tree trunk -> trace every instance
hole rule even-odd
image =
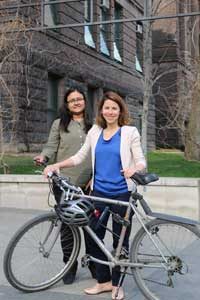
[[[145,155],[146,155],[147,151],[147,138],[148,120],[149,100],[152,94],[152,41],[151,22],[146,20],[145,24],[145,28],[144,47],[144,59],[143,63],[144,67],[144,91],[143,102],[142,123],[142,144]],[[146,6],[144,15],[149,16],[151,15],[152,5],[151,0],[145,2]]]
[[[199,70],[192,97],[192,101],[190,114],[188,123],[186,128],[185,143],[185,158],[188,160],[195,160],[200,161],[200,67],[199,65]]]

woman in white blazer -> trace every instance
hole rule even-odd
[[[111,91],[105,93],[99,104],[97,113],[96,124],[89,130],[84,144],[80,150],[74,155],[67,159],[45,168],[44,172],[46,176],[49,171],[54,171],[59,172],[61,168],[76,166],[82,162],[91,151],[92,161],[92,167],[93,173],[91,187],[93,196],[109,198],[124,201],[129,201],[130,194],[133,186],[133,183],[130,178],[135,172],[143,170],[146,166],[145,160],[141,146],[140,140],[140,136],[136,128],[128,125],[128,112],[127,107],[124,101],[117,93]],[[95,286],[83,290],[89,295],[95,295],[104,292],[112,291],[112,299],[120,300],[124,299],[124,292],[122,288],[118,289],[118,284],[120,276],[120,271],[119,267],[115,267],[110,275],[110,270],[108,266],[95,263],[97,282]],[[99,259],[106,260],[106,258],[102,251],[98,248],[92,239],[88,236],[87,241],[90,254]],[[113,220],[113,248],[117,249],[118,239],[116,236],[119,236],[121,231],[121,225]],[[104,240],[105,232],[104,226],[99,229],[94,229],[98,219],[94,215],[90,225],[96,232],[100,239]],[[126,211],[126,207],[120,207],[116,205],[110,205],[110,211],[118,214],[123,218]],[[98,216],[105,210],[105,204],[100,202],[98,203],[95,202],[95,207],[99,212]],[[128,253],[130,228],[128,229],[123,246]],[[109,214],[107,214],[103,221],[105,227],[108,221]]]

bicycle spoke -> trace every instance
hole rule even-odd
[[[9,282],[15,287],[21,290],[28,291],[37,291],[48,287],[60,280],[65,273],[70,269],[78,254],[80,247],[80,238],[79,231],[72,229],[67,226],[62,227],[58,226],[56,213],[48,213],[36,218],[26,224],[17,233],[13,238],[7,248],[4,260],[4,268],[5,274]]]
[[[156,220],[151,223],[150,232],[154,232],[152,236],[155,242],[168,263],[166,265],[156,247],[154,246],[146,232],[142,229],[136,236],[131,249],[131,258],[132,262],[143,263],[145,267],[136,268],[132,268],[134,277],[139,287],[148,300],[166,300],[168,299],[179,300],[187,290],[188,295],[188,299],[198,300],[200,296],[200,292],[196,292],[199,284],[197,279],[199,271],[198,264],[200,257],[199,251],[200,247],[200,236],[199,232],[195,227],[163,221]],[[195,287],[196,285],[196,289],[190,289],[191,284]]]

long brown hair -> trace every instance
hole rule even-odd
[[[118,104],[120,108],[120,113],[118,121],[118,124],[120,127],[124,125],[128,125],[129,123],[129,118],[128,109],[126,104],[122,97],[118,94],[112,91],[107,91],[103,96],[100,102],[99,103],[97,112],[96,123],[98,125],[104,129],[107,127],[106,121],[105,120],[102,115],[102,108],[106,100],[111,100]]]

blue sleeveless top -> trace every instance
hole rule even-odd
[[[120,129],[108,140],[104,140],[103,135],[103,130],[98,140],[95,150],[95,163],[94,186],[94,190],[102,193],[106,196],[110,196],[114,195],[128,192],[128,189],[126,181],[124,177],[121,173],[122,167],[120,153],[121,129]]]

